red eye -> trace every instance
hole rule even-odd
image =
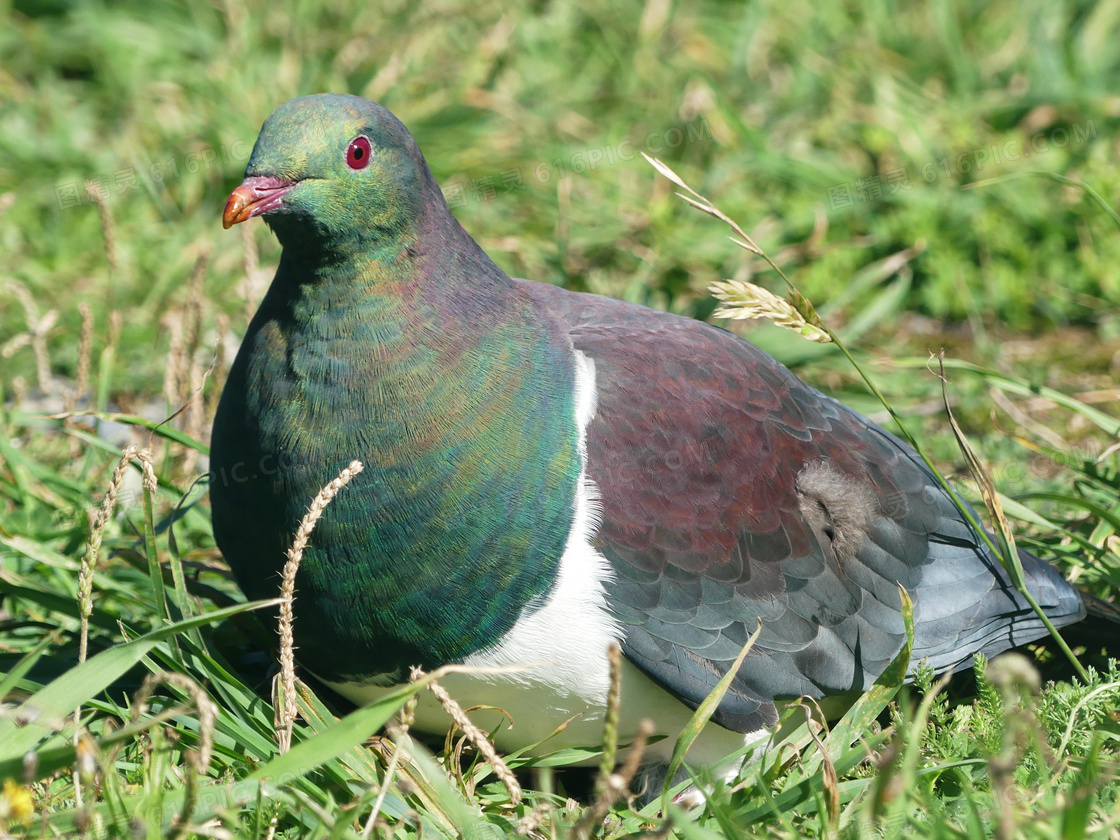
[[[347,163],[350,168],[357,170],[363,169],[368,166],[371,155],[371,146],[369,140],[364,136],[357,136],[349,145],[347,152]]]

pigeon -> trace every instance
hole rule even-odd
[[[843,699],[869,688],[907,641],[900,586],[913,601],[912,669],[923,660],[940,673],[1039,639],[1048,632],[981,535],[908,444],[801,380],[750,342],[707,323],[621,301],[507,276],[455,219],[413,136],[389,110],[364,98],[322,93],[285,102],[264,122],[241,183],[224,207],[226,229],[260,215],[283,245],[278,270],[243,339],[220,400],[212,431],[210,492],[215,539],[247,598],[276,597],[291,537],[316,492],[356,458],[365,469],[329,504],[302,558],[293,607],[297,657],[302,667],[355,703],[369,703],[409,679],[410,669],[459,664],[479,669],[445,678],[450,694],[494,725],[502,709],[512,721],[495,735],[500,748],[540,753],[601,743],[612,645],[622,648],[620,738],[633,738],[642,718],[655,723],[648,759],[667,763],[677,734],[730,669],[756,627],[761,631],[688,758],[712,767],[773,731],[783,704],[801,697]],[[1082,620],[1096,604],[1047,563],[1020,551],[1028,587],[1057,628]],[[423,701],[415,727],[442,733],[451,722],[435,700]]]

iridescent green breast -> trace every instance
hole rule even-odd
[[[429,667],[456,661],[501,639],[527,605],[544,596],[553,580],[570,530],[580,463],[573,399],[574,375],[570,348],[547,330],[505,277],[480,276],[448,293],[387,273],[373,260],[355,262],[349,277],[309,277],[294,263],[283,264],[238,354],[216,416],[212,450],[212,495],[216,538],[245,592],[252,598],[276,595],[284,549],[316,491],[356,457],[366,469],[336,498],[317,527],[297,578],[296,639],[302,662],[327,679],[361,679],[418,664]]]

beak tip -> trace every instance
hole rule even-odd
[[[242,214],[245,207],[245,203],[242,197],[235,191],[227,201],[223,212],[222,219],[223,228],[227,230],[247,217]]]
[[[274,211],[282,206],[281,197],[295,186],[295,182],[272,176],[253,175],[248,177],[229,197],[222,213],[223,228],[227,230],[235,225],[246,221],[254,216]]]

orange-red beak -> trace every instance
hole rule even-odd
[[[283,195],[295,186],[295,182],[271,176],[249,176],[244,180],[243,184],[233,191],[227,201],[223,214],[223,227],[227,229],[254,216],[260,215],[281,206]]]

